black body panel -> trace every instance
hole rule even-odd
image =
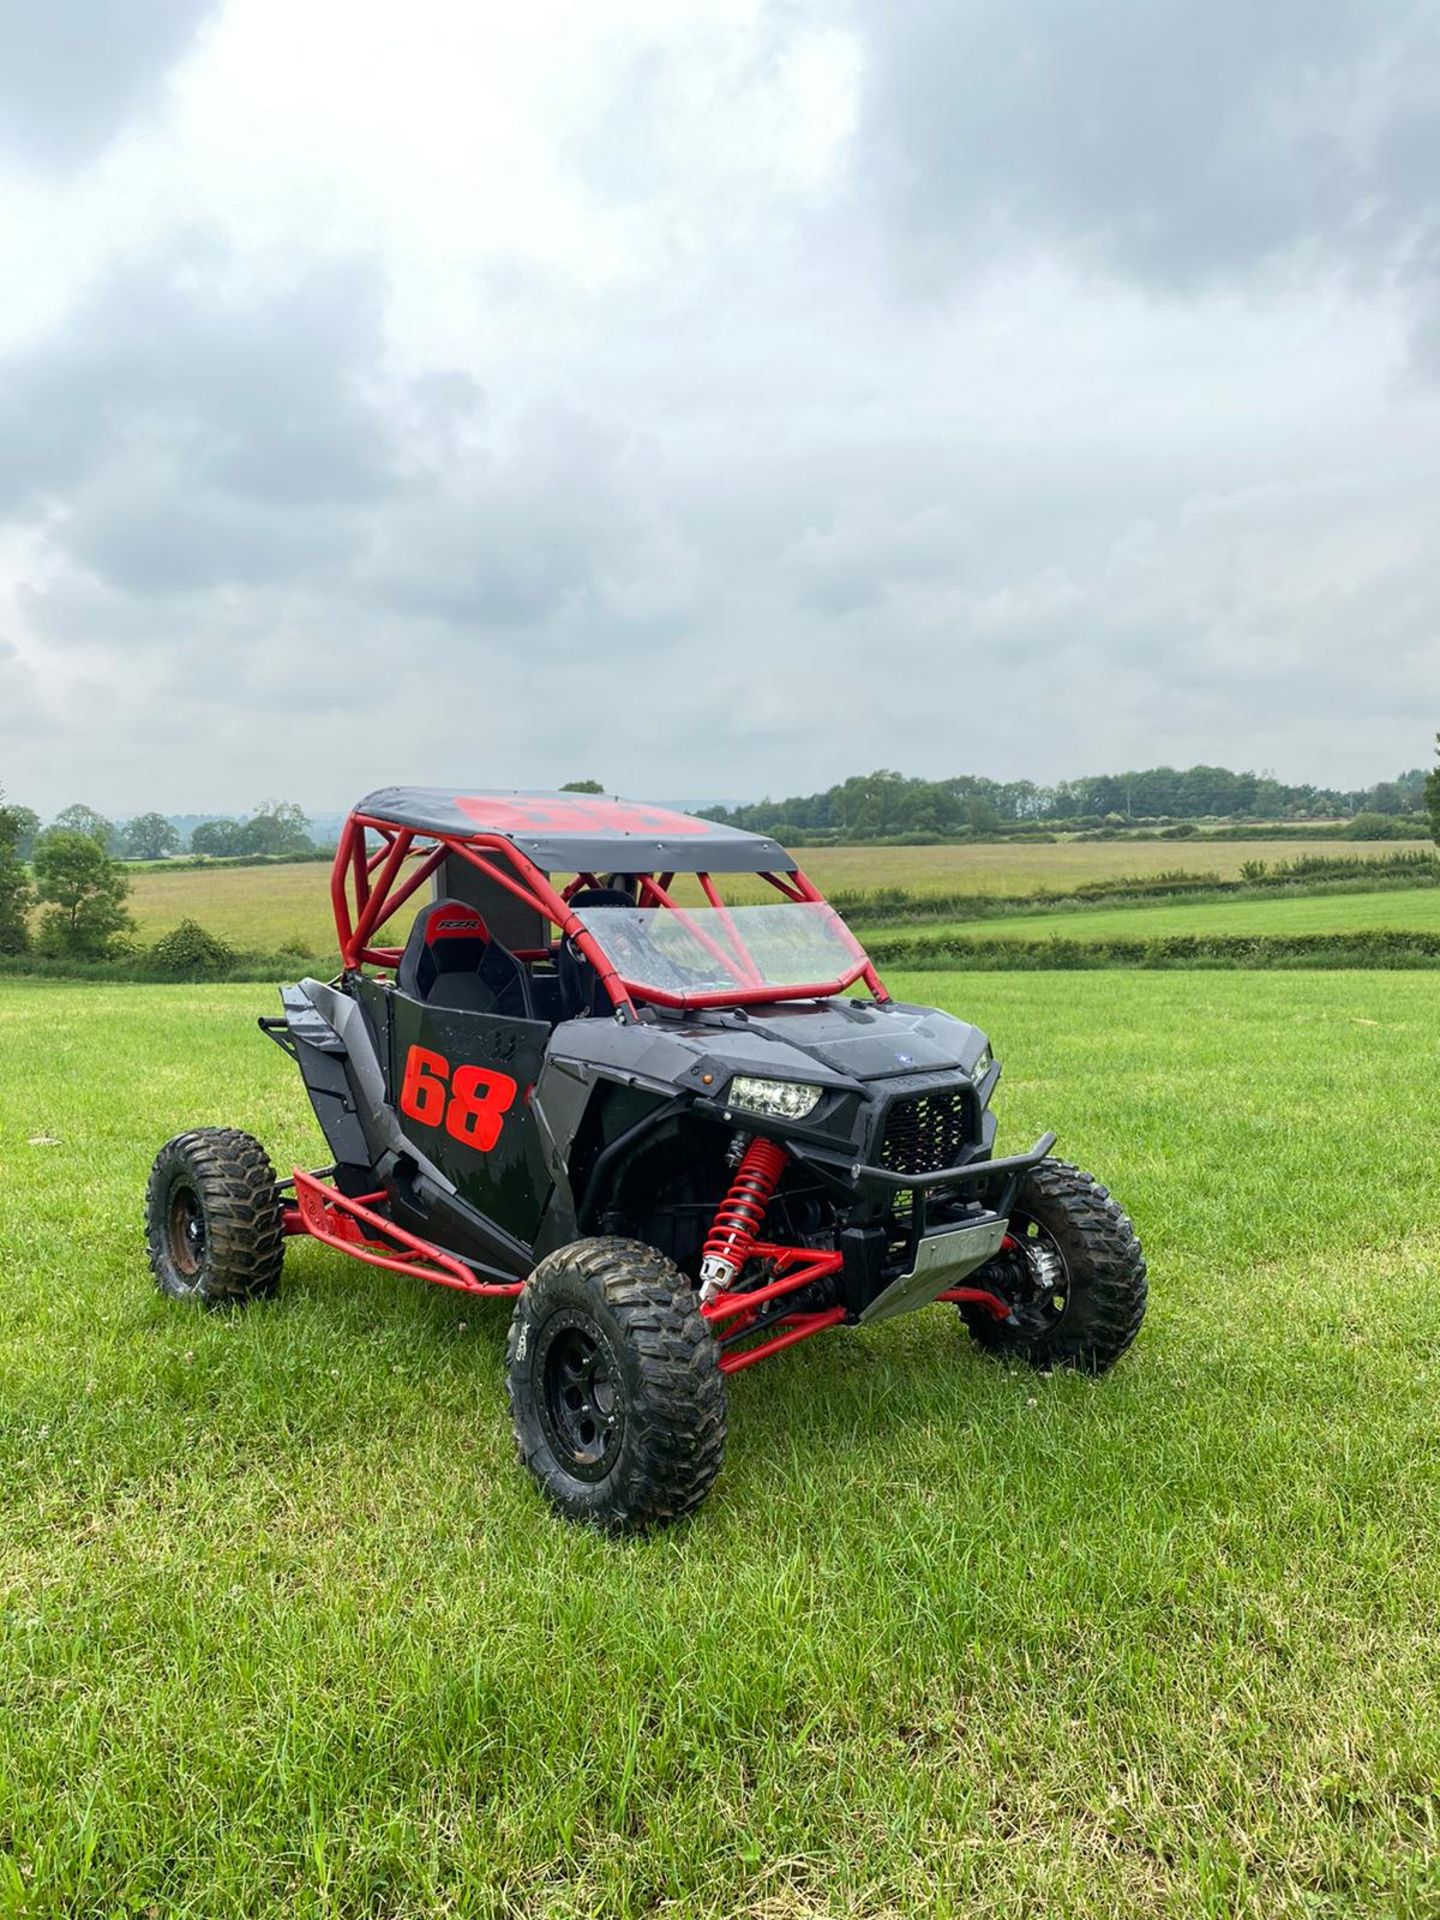
[[[398,1118],[402,1132],[450,1178],[462,1199],[516,1240],[531,1243],[548,1195],[549,1179],[539,1131],[531,1106],[531,1092],[540,1073],[550,1032],[546,1023],[422,1004],[397,992],[391,998],[390,1057],[387,1076],[392,1102],[399,1106],[410,1049],[418,1047],[446,1062],[452,1073],[473,1066],[494,1075],[505,1096],[494,1144],[481,1149],[458,1136],[447,1121],[454,1103],[446,1103],[447,1118],[430,1125],[403,1111]]]
[[[934,1009],[847,999],[671,1014],[648,1008],[637,1023],[591,1016],[550,1024],[428,1005],[384,982],[353,976],[335,988],[311,981],[284,991],[287,1048],[297,1060],[337,1163],[364,1164],[370,1184],[387,1189],[396,1221],[492,1274],[522,1278],[542,1255],[587,1233],[625,1232],[658,1245],[694,1276],[702,1238],[728,1185],[735,1141],[762,1134],[786,1145],[790,1164],[774,1203],[774,1233],[781,1241],[837,1245],[846,1257],[837,1295],[853,1318],[913,1265],[921,1239],[1007,1208],[1025,1156],[991,1165],[996,1123],[987,1101],[998,1077],[979,1029]],[[728,1091],[737,1074],[820,1087],[814,1110],[798,1122],[761,1116],[729,1104]],[[507,1096],[493,1140],[478,1145],[448,1123],[454,1091],[502,1075]],[[419,1071],[444,1088],[419,1100],[406,1095],[406,1067],[419,1049]]]

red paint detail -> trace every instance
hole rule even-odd
[[[483,1296],[512,1298],[522,1292],[523,1282],[492,1283],[479,1280],[462,1261],[380,1215],[371,1203],[385,1202],[384,1194],[368,1195],[362,1200],[349,1197],[298,1167],[294,1173],[296,1207],[286,1210],[286,1231],[304,1234],[370,1265],[416,1276],[436,1284]]]
[[[774,1142],[757,1136],[751,1139],[737,1169],[728,1193],[718,1210],[704,1244],[702,1258],[726,1261],[738,1272],[752,1255],[764,1217],[787,1162],[785,1150]]]
[[[426,945],[432,945],[439,939],[455,937],[477,938],[488,941],[490,937],[488,926],[479,911],[468,905],[452,902],[437,904],[426,910],[427,918],[424,939]]]
[[[744,1369],[792,1345],[809,1338],[844,1319],[846,1309],[838,1306],[819,1313],[795,1317],[786,1330],[770,1340],[743,1351],[722,1354],[719,1364],[720,1371],[727,1374]]]
[[[462,1066],[455,1069],[451,1082],[451,1097],[445,1116],[446,1131],[460,1143],[482,1153],[491,1151],[499,1139],[505,1114],[514,1103],[519,1090],[516,1080],[509,1076],[480,1066]]]
[[[454,805],[487,832],[629,833],[670,837],[703,837],[714,831],[709,823],[663,808],[591,795],[536,797],[495,794],[456,796]]]
[[[480,1066],[459,1066],[452,1075],[449,1060],[433,1051],[413,1044],[407,1055],[399,1102],[402,1112],[422,1126],[435,1127],[444,1124],[446,1132],[462,1144],[484,1154],[492,1150],[500,1137],[504,1116],[518,1098],[518,1083],[508,1075]]]
[[[446,1083],[449,1073],[449,1064],[443,1055],[413,1044],[407,1055],[400,1097],[401,1112],[423,1126],[439,1126],[444,1116],[447,1096]]]

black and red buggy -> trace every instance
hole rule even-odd
[[[359,803],[342,833],[331,881],[342,972],[282,989],[283,1014],[260,1023],[299,1066],[333,1163],[280,1180],[257,1141],[232,1129],[197,1129],[170,1139],[155,1161],[146,1198],[150,1264],[167,1294],[220,1305],[273,1292],[287,1236],[304,1234],[354,1258],[471,1294],[514,1299],[506,1375],[517,1449],[541,1488],[564,1514],[622,1532],[679,1519],[701,1502],[722,1463],[727,1376],[822,1332],[950,1301],[983,1347],[1045,1367],[1108,1368],[1135,1340],[1146,1302],[1145,1265],[1129,1219],[1093,1178],[1050,1157],[1051,1133],[1025,1152],[997,1158],[990,1100],[1001,1071],[979,1029],[940,1011],[893,1001],[853,933],[775,841],[671,810],[576,794],[385,789]],[[386,929],[424,891],[403,946]]]

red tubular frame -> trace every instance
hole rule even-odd
[[[719,1363],[722,1374],[739,1371],[843,1321],[846,1309],[838,1306],[818,1313],[795,1316],[784,1324],[786,1329],[770,1340],[737,1353],[723,1354]]]
[[[855,963],[838,979],[778,986],[745,983],[744,947],[738,942],[734,961],[716,946],[715,953],[737,977],[734,988],[701,994],[677,994],[623,978],[552,881],[508,838],[496,833],[445,834],[406,827],[354,812],[341,832],[331,876],[331,899],[343,969],[352,973],[367,964],[388,968],[398,964],[400,949],[373,946],[372,937],[454,853],[548,920],[579,949],[597,973],[619,1015],[634,1019],[637,999],[677,1010],[748,1005],[837,995],[862,979],[877,1002],[890,997],[865,950],[837,914],[836,923]],[[799,868],[784,874],[767,872],[757,875],[789,902],[827,905],[819,890]],[[646,893],[688,922],[690,916],[668,893],[673,874],[637,876]],[[699,877],[708,903],[722,912],[722,924],[733,925],[708,872]],[[381,844],[372,852],[366,846],[366,833],[378,834]],[[705,931],[690,924],[705,946],[714,946]],[[400,879],[406,861],[418,860],[415,870]],[[567,892],[594,875],[580,875]]]
[[[1000,1297],[983,1289],[966,1287],[958,1287],[944,1291],[935,1297],[938,1301],[962,1304],[971,1304],[981,1307],[998,1320],[1005,1321],[1011,1317],[1011,1310]]]
[[[371,1265],[419,1277],[463,1292],[490,1297],[514,1297],[522,1291],[523,1282],[499,1283],[480,1281],[461,1260],[393,1223],[373,1209],[388,1198],[383,1192],[356,1198],[344,1195],[317,1176],[298,1168],[294,1172],[296,1207],[286,1209],[283,1218],[286,1235],[305,1235]]]

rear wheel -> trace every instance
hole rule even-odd
[[[159,1287],[170,1297],[209,1305],[238,1304],[274,1293],[279,1281],[284,1247],[282,1212],[274,1170],[263,1148],[252,1136],[234,1129],[202,1128],[174,1137],[163,1146],[153,1164],[146,1195],[146,1232],[149,1261]]]
[[[516,1303],[507,1350],[507,1385],[518,1454],[552,1504],[567,1517],[618,1533],[636,1533],[683,1518],[702,1501],[722,1464],[726,1427],[725,1389],[717,1349],[687,1277],[662,1254],[638,1241],[597,1237],[560,1249],[539,1264]]]
[[[995,1293],[1011,1307],[1011,1322],[1001,1322],[976,1306],[961,1306],[961,1316],[976,1341],[995,1353],[1014,1355],[1037,1367],[1066,1366],[1094,1373],[1104,1372],[1127,1351],[1139,1332],[1147,1301],[1146,1263],[1130,1220],[1104,1187],[1083,1171],[1057,1160],[1045,1160],[1029,1172],[1021,1184],[1011,1216],[1007,1246],[972,1277],[971,1284]]]

